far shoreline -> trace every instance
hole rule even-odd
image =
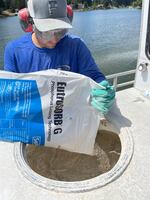
[[[86,11],[99,10],[103,10],[118,9],[142,9],[142,7],[138,6],[121,6],[117,7],[113,6],[110,6],[106,7],[91,7],[85,8],[75,9],[72,10],[76,11]]]
[[[90,11],[99,10],[103,10],[118,9],[141,9],[141,7],[139,6],[135,7],[131,6],[125,6],[127,7],[123,6],[119,6],[121,7],[109,7],[95,8],[91,7],[78,9],[73,9],[74,12],[81,12]],[[17,16],[18,14],[18,9],[17,12],[12,12],[11,9],[7,9],[7,10],[2,11],[0,15],[0,18],[8,17]]]
[[[16,12],[12,12],[12,10],[10,9],[6,9],[8,10],[3,10],[0,14],[0,16],[1,18],[6,17],[17,16],[19,14]],[[18,11],[18,10],[17,9],[17,11]]]

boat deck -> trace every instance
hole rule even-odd
[[[47,190],[36,185],[27,180],[17,167],[14,156],[14,144],[1,142],[0,143],[0,199],[7,200],[47,200],[51,199],[52,200],[93,200],[148,200],[150,195],[150,101],[141,95],[139,91],[134,88],[127,89],[117,92],[116,99],[116,103],[111,110],[108,116],[110,123],[118,129],[118,134],[125,134],[124,129],[126,129],[133,139],[134,146],[133,151],[132,157],[128,165],[122,174],[116,178],[116,179],[102,187],[85,192],[81,192],[75,193],[72,192],[68,193],[58,192]]]

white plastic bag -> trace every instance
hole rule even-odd
[[[88,77],[79,74],[58,70],[48,70],[25,74],[20,74],[2,71],[0,73],[0,114],[0,140],[7,141],[19,141],[30,144],[42,145],[64,149],[70,151],[88,154],[93,154],[94,143],[99,125],[100,117],[98,113],[90,104],[90,95],[91,89],[100,87],[98,84]]]

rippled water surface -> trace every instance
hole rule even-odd
[[[127,70],[132,69],[136,67],[139,43],[140,24],[141,14],[141,10],[137,9],[111,9],[109,10],[100,10],[81,12],[74,12],[74,17],[73,24],[74,28],[70,31],[74,34],[76,34],[82,37],[91,51],[97,63],[105,74],[110,74]],[[24,34],[19,25],[18,18],[16,17],[8,17],[6,18],[0,18],[0,68],[3,69],[3,60],[4,48],[6,44],[9,40],[14,39]]]

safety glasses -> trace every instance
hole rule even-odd
[[[49,41],[54,38],[57,40],[59,40],[63,38],[68,31],[68,29],[59,29],[52,31],[50,31],[42,32],[35,28],[34,31],[37,37],[40,39],[47,41]]]

